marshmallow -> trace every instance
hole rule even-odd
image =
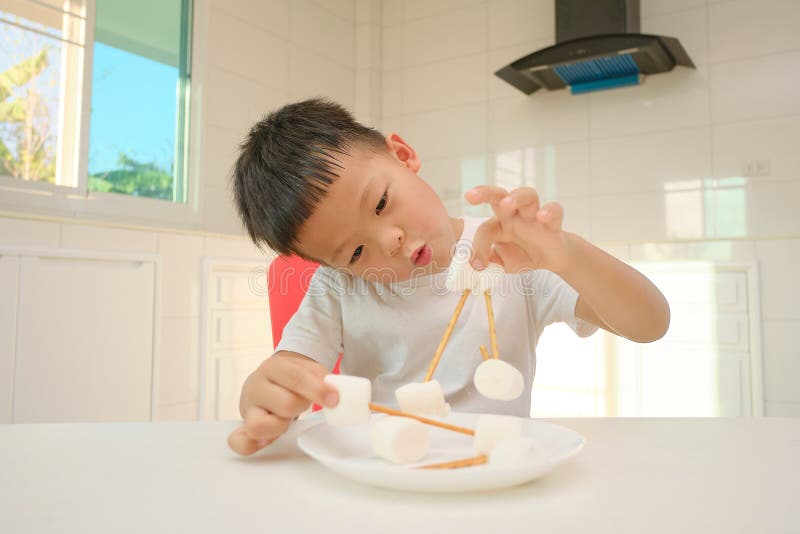
[[[489,464],[501,467],[515,467],[535,450],[533,439],[525,437],[520,437],[503,441],[497,444],[491,451],[489,457]]]
[[[373,451],[377,456],[394,463],[411,463],[422,459],[428,452],[430,445],[428,429],[424,424],[416,420],[405,417],[393,416],[388,416],[375,421],[370,430],[370,437]]]
[[[336,407],[332,408],[324,407],[324,413],[327,423],[333,426],[341,426],[368,423],[371,417],[371,412],[369,406],[371,399],[371,382],[366,378],[354,376],[329,374],[324,378],[325,382],[332,385],[339,391],[339,401]]]
[[[424,415],[440,417],[446,417],[450,412],[450,405],[445,401],[441,386],[435,379],[430,381],[421,383],[410,383],[400,387],[394,392],[399,406],[402,411],[418,415]]]
[[[480,271],[475,270],[469,262],[469,257],[465,258],[459,255],[454,256],[448,269],[445,285],[448,291],[459,293],[463,293],[466,289],[470,289],[474,294],[482,295],[486,290],[490,291],[499,286],[503,279],[505,272],[502,266],[496,263],[489,263],[487,267]]]
[[[522,375],[519,370],[502,360],[491,358],[482,362],[477,367],[474,374],[474,383],[476,388],[481,394],[490,399],[508,401],[516,399],[522,394],[524,387],[524,381]]]
[[[521,437],[522,427],[521,419],[511,416],[506,416],[489,414],[479,415],[476,422],[474,440],[474,449],[477,454],[490,454],[497,445],[507,440],[513,440]]]

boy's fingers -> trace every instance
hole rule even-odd
[[[230,448],[235,452],[244,456],[248,456],[254,453],[272,443],[275,439],[257,440],[248,436],[243,427],[240,427],[230,434],[227,441]]]
[[[527,187],[519,188],[511,192],[510,196],[514,199],[517,206],[520,217],[529,221],[535,220],[536,214],[540,208],[540,201],[539,196],[535,189]]]
[[[542,206],[535,216],[550,229],[555,230],[561,230],[563,219],[563,208],[558,202],[551,202]]]
[[[276,365],[269,377],[271,381],[303,398],[326,407],[334,407],[338,402],[338,392],[336,388],[324,382],[323,378],[315,371],[311,371],[304,365],[296,361],[286,359],[280,365]]]
[[[496,237],[500,231],[500,221],[496,218],[491,218],[479,226],[475,234],[473,242],[473,251],[471,263],[474,269],[481,270],[487,266],[492,255],[492,246]]]
[[[286,418],[282,418],[269,412],[263,408],[256,406],[251,406],[245,414],[243,428],[249,438],[257,441],[274,439],[285,433],[290,424],[291,420]]]
[[[465,193],[465,198],[472,204],[490,203],[495,204],[499,202],[509,194],[507,190],[498,186],[488,185],[480,185],[471,189]]]
[[[268,412],[284,419],[290,419],[306,410],[310,406],[310,401],[270,381],[267,381],[260,386],[257,391],[252,392],[249,400],[251,404],[263,408]]]

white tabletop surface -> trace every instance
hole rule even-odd
[[[422,532],[478,534],[581,532],[604,533],[800,533],[800,419],[743,418],[735,419],[552,419],[548,421],[577,430],[587,438],[585,450],[547,475],[527,485],[491,492],[451,495],[402,493],[358,484],[327,470],[300,452],[295,445],[297,433],[315,421],[297,421],[286,436],[253,458],[238,458],[226,448],[226,435],[237,423],[140,423],[0,425],[0,533],[13,533],[254,532],[258,533],[355,532],[418,534]]]

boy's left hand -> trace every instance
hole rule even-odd
[[[535,189],[527,187],[519,188],[509,192],[498,186],[483,185],[475,187],[467,192],[464,197],[473,205],[490,203],[495,215],[478,228],[473,245],[474,251],[472,263],[476,269],[483,269],[490,261],[501,264],[507,272],[517,272],[529,269],[545,269],[558,273],[569,265],[569,242],[566,234],[562,229],[563,207],[554,201],[540,206],[539,197]]]

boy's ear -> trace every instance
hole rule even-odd
[[[421,169],[421,163],[416,153],[411,146],[407,143],[396,133],[392,132],[386,136],[386,146],[392,155],[416,174]]]

